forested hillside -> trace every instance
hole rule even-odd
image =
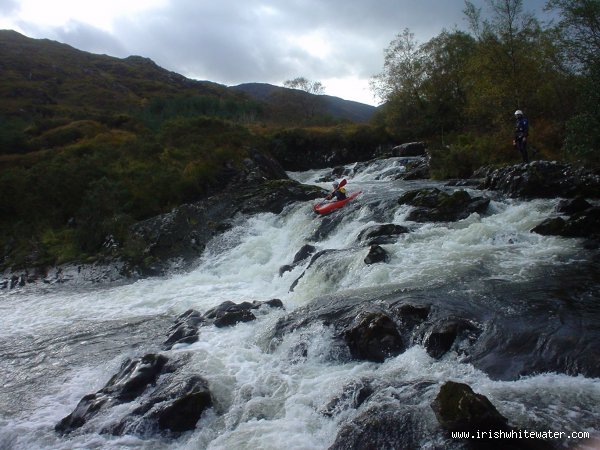
[[[600,164],[600,62],[600,0],[548,0],[547,6],[557,20],[546,24],[527,11],[524,0],[486,0],[487,10],[480,10],[467,0],[464,15],[470,25],[469,30],[445,30],[425,43],[418,42],[410,30],[402,30],[384,51],[383,70],[371,80],[374,91],[385,101],[368,124],[355,124],[349,118],[362,121],[373,108],[351,102],[334,102],[339,112],[322,103],[325,96],[252,83],[234,89],[206,81],[194,81],[159,67],[150,60],[137,56],[122,59],[87,53],[53,41],[31,39],[12,31],[0,31],[0,268],[47,265],[99,256],[108,235],[125,244],[132,224],[222,190],[251,153],[277,157],[286,169],[308,168],[312,164],[341,164],[369,158],[396,143],[426,141],[433,178],[468,177],[481,166],[519,163],[520,157],[512,145],[515,109],[523,110],[530,120],[529,148],[534,159],[560,159],[598,168]],[[137,252],[123,244],[122,252]]]
[[[196,201],[224,189],[235,175],[245,169],[250,154],[268,154],[273,147],[285,154],[288,140],[297,149],[303,139],[311,142],[322,140],[334,148],[343,146],[368,125],[355,125],[346,119],[341,121],[320,110],[309,118],[304,114],[295,91],[291,97],[281,96],[281,104],[263,102],[244,93],[212,82],[191,80],[161,68],[146,58],[135,56],[123,59],[91,54],[54,41],[31,39],[12,31],[0,31],[0,98],[0,268],[45,265],[97,257],[104,252],[107,241],[118,242],[120,255],[136,257],[137,248],[131,245],[129,231],[132,224],[169,210],[183,203]],[[380,137],[368,132],[374,142],[366,142],[366,151],[380,143]],[[293,130],[303,125],[321,126],[312,130]]]

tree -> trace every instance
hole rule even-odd
[[[300,112],[306,122],[308,122],[314,119],[317,115],[323,111],[323,98],[321,97],[324,93],[324,87],[322,83],[318,81],[312,81],[304,77],[298,77],[284,82],[284,86],[290,90],[279,92],[278,95],[277,104],[284,115],[294,116],[297,114],[291,114],[290,111]]]
[[[284,82],[284,86],[288,88],[302,90],[310,94],[316,95],[320,95],[324,94],[324,87],[321,82],[317,81],[313,81],[309,80],[304,77],[298,77],[292,80],[288,80]]]
[[[570,64],[570,69],[578,75],[578,89],[579,93],[575,112],[566,124],[566,136],[564,144],[564,148],[567,154],[575,158],[582,158],[589,162],[600,164],[600,93],[598,89],[600,82],[600,0],[548,0],[546,7],[557,11],[560,15],[560,20],[556,28],[557,34],[561,36],[564,51]]]
[[[464,12],[468,19],[473,33],[478,41],[477,51],[470,65],[471,77],[475,82],[469,102],[471,116],[483,119],[480,126],[487,124],[496,129],[505,119],[507,111],[531,107],[529,95],[537,89],[532,81],[539,81],[535,75],[537,64],[541,59],[536,57],[536,53],[539,48],[538,41],[541,36],[541,29],[538,21],[529,13],[523,10],[523,0],[486,0],[491,13],[489,17],[481,19],[481,9],[474,6],[470,1],[466,1]]]
[[[425,119],[431,127],[431,132],[441,137],[444,144],[444,135],[449,132],[460,130],[465,124],[467,120],[465,109],[471,82],[466,76],[466,68],[476,49],[476,40],[466,33],[459,31],[450,32],[445,30],[440,34],[421,46],[421,52],[423,56],[423,67],[425,76],[420,88],[426,104]]]
[[[414,138],[422,132],[422,117],[424,109],[421,87],[425,74],[422,55],[419,44],[415,41],[413,33],[409,29],[405,29],[395,37],[384,51],[384,62],[383,71],[373,77],[370,82],[371,88],[377,96],[385,101],[382,111],[383,123],[389,132],[401,140]]]
[[[600,0],[547,0],[546,9],[557,11],[560,15],[560,20],[557,27],[561,31],[564,38],[564,44],[572,61],[580,63],[582,68],[592,65],[600,60]]]
[[[398,34],[385,50],[384,71],[372,78],[371,86],[378,96],[386,101],[383,110],[385,126],[399,139],[421,139],[426,136],[443,136],[448,132],[456,130],[464,121],[464,112],[469,82],[466,78],[465,67],[474,52],[476,43],[474,39],[466,33],[457,31],[443,31],[440,35],[421,45],[414,40],[414,35],[406,28],[402,33]]]
[[[419,93],[419,88],[424,75],[423,70],[422,60],[419,49],[419,44],[414,40],[414,35],[410,30],[406,28],[394,38],[389,45],[384,51],[384,64],[383,71],[372,78],[370,83],[373,91],[381,98],[385,101],[393,100],[394,97],[405,94],[418,97]]]

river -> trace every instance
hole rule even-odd
[[[420,415],[421,448],[443,448],[449,444],[440,434],[430,404],[443,381],[462,381],[486,396],[509,421],[522,429],[587,432],[597,436],[600,431],[600,379],[578,373],[577,353],[598,352],[600,333],[600,272],[597,258],[578,240],[532,234],[530,230],[551,214],[559,199],[522,201],[466,187],[471,194],[492,196],[488,212],[451,223],[413,223],[405,221],[410,207],[396,203],[399,196],[410,189],[444,186],[436,181],[403,181],[394,179],[404,170],[404,160],[396,158],[367,165],[347,165],[347,189],[363,193],[343,209],[326,217],[316,217],[309,202],[295,204],[277,216],[271,213],[236,219],[234,227],[212,241],[193,271],[111,285],[32,285],[0,292],[0,449],[142,448],[147,449],[325,449],[333,445],[340,430],[359,416],[361,408],[342,408],[335,414],[323,414],[323,409],[349,385],[363,379],[382,387],[371,402],[401,401]],[[273,330],[280,319],[324,300],[341,298],[382,299],[397,292],[407,292],[456,312],[464,310],[485,325],[493,317],[501,330],[495,339],[511,339],[509,327],[544,333],[545,329],[571,336],[573,361],[564,364],[569,370],[546,370],[543,357],[534,364],[518,360],[523,376],[497,368],[508,363],[506,357],[466,359],[453,350],[436,360],[418,343],[382,363],[335,358],[339,345],[330,327],[316,321],[285,336],[274,345]],[[165,354],[190,354],[185,370],[207,378],[216,405],[201,418],[195,430],[172,440],[166,437],[115,436],[98,432],[104,424],[133,406],[123,405],[95,418],[80,431],[65,437],[54,432],[54,425],[73,410],[83,396],[101,389],[126,359],[158,351],[174,318],[190,308],[203,312],[225,301],[262,301],[275,298],[282,299],[285,310],[260,310],[257,320],[227,328],[203,327],[195,344],[177,346]],[[384,222],[405,225],[412,231],[383,246],[390,256],[389,262],[369,265],[363,262],[369,248],[356,240],[361,230]],[[307,243],[330,251],[307,269],[307,261],[280,275],[279,268],[291,263],[297,251]],[[330,183],[318,181],[332,172],[328,169],[289,174],[295,180],[328,188]],[[303,359],[294,356],[294,349],[301,341],[306,349]],[[567,448],[577,445],[578,439],[563,439],[555,442]]]

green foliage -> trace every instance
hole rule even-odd
[[[44,150],[42,158],[32,153],[0,160],[5,165],[0,172],[0,234],[6,239],[17,232],[22,238],[13,245],[12,256],[5,264],[26,264],[28,254],[38,254],[35,264],[50,263],[100,254],[108,251],[103,245],[108,237],[131,250],[135,245],[129,243],[128,229],[133,222],[164,212],[184,202],[197,200],[227,181],[228,173],[247,156],[247,148],[258,145],[260,141],[242,126],[210,117],[181,117],[165,121],[155,133],[133,134],[127,131],[113,129],[94,121],[76,121],[43,131],[38,139],[46,145],[53,145],[53,150]]]
[[[0,117],[0,154],[20,153],[28,150],[27,137],[26,131],[27,123],[24,119],[18,118],[4,118]]]
[[[500,135],[481,135],[473,133],[468,133],[457,136],[453,139],[454,143],[446,147],[434,147],[429,150],[431,157],[430,170],[433,178],[439,179],[462,178],[469,178],[475,170],[483,166],[497,166],[517,162],[520,157],[517,151],[511,146],[498,144],[504,141]]]
[[[548,6],[559,11],[561,20],[557,27],[551,26],[544,27],[525,7],[524,0],[487,0],[485,14],[471,2],[466,2],[465,14],[471,26],[471,33],[444,31],[424,44],[419,44],[408,29],[398,34],[385,51],[383,71],[372,79],[372,87],[386,102],[374,118],[374,123],[383,127],[400,142],[422,140],[441,143],[439,148],[450,148],[437,156],[450,165],[437,167],[437,176],[457,176],[482,163],[494,163],[494,159],[486,156],[496,146],[492,154],[500,155],[498,161],[513,161],[514,154],[503,144],[512,139],[514,122],[513,113],[516,109],[524,110],[530,121],[529,145],[546,157],[564,156],[597,164],[599,110],[597,65],[600,53],[597,25],[600,21],[600,5],[598,1],[578,0],[574,1],[550,0]],[[469,142],[462,142],[460,137],[469,135]]]
[[[284,84],[285,87],[293,89],[299,89],[311,94],[316,95],[322,95],[325,91],[324,87],[321,82],[317,81],[311,81],[304,77],[297,77],[297,78],[290,80],[285,81]]]
[[[599,116],[583,113],[575,116],[568,121],[566,126],[567,130],[567,134],[564,145],[567,153],[571,159],[586,161],[600,167],[600,123]]]
[[[600,81],[600,11],[600,1],[596,0],[549,0],[547,6],[559,13],[560,20],[557,26],[556,33],[561,39],[564,58],[569,64],[568,68],[577,75],[577,91],[574,97],[576,101],[573,114],[566,122],[566,136],[564,142],[564,152],[568,158],[579,160],[599,166],[600,162],[600,92],[598,88]]]
[[[325,155],[336,154],[340,160],[334,163],[346,163],[363,160],[368,156],[372,155],[377,148],[390,144],[391,138],[383,129],[366,125],[340,125],[333,127],[319,127],[284,129],[276,131],[269,136],[270,153],[288,170],[303,170],[311,168],[316,164],[326,164]]]
[[[248,100],[241,101],[235,98],[222,98],[204,95],[186,96],[180,96],[170,97],[154,97],[142,108],[136,110],[131,114],[152,130],[158,130],[165,121],[175,118],[206,116],[241,122],[252,122],[263,115],[263,107],[256,102]]]

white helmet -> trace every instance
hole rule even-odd
[[[336,181],[335,181],[332,183],[334,188],[337,188],[339,185],[340,184]]]
[[[516,110],[514,114],[516,116],[523,115],[523,112],[520,110]]]

